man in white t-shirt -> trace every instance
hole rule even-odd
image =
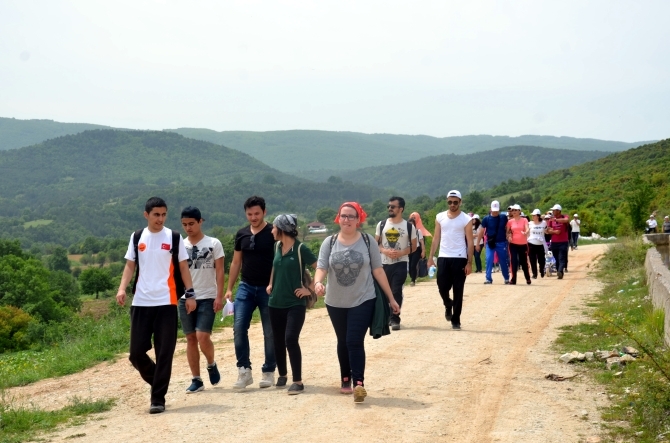
[[[186,390],[187,394],[198,392],[204,390],[204,384],[200,375],[200,350],[206,358],[209,380],[212,385],[217,385],[221,379],[214,357],[215,352],[211,337],[216,312],[221,311],[223,306],[223,292],[225,280],[224,273],[224,251],[221,243],[218,239],[204,235],[201,228],[204,221],[198,208],[190,206],[182,210],[181,217],[182,226],[187,235],[184,242],[188,257],[188,264],[196,295],[196,309],[187,314],[186,309],[186,300],[183,296],[179,301],[178,310],[183,330],[187,340],[187,358],[192,375],[192,383]]]
[[[575,250],[577,249],[580,232],[580,226],[581,222],[577,213],[573,214],[573,220],[570,221],[571,231],[571,250]]]
[[[177,298],[184,294],[186,298],[185,306],[188,314],[196,308],[195,293],[188,267],[186,250],[181,235],[163,226],[167,215],[167,206],[164,200],[158,197],[152,197],[145,204],[144,216],[148,222],[147,227],[132,234],[126,255],[126,263],[116,298],[118,304],[124,307],[126,299],[126,289],[137,267],[132,304],[130,311],[130,347],[129,360],[138,371],[143,379],[151,386],[151,405],[149,411],[152,414],[165,412],[165,396],[168,390],[171,374],[173,357],[177,339]],[[155,362],[146,354],[152,347],[152,336],[155,349]]]
[[[392,196],[387,207],[389,218],[379,222],[376,227],[375,238],[380,247],[383,268],[385,272],[395,299],[399,306],[402,307],[403,295],[403,288],[408,272],[409,254],[417,248],[417,238],[416,229],[413,225],[403,218],[403,214],[405,206],[405,200],[401,197]],[[400,330],[400,315],[392,312],[390,320],[391,329]]]
[[[460,318],[462,309],[463,295],[466,278],[471,272],[471,260],[474,250],[472,219],[460,210],[462,201],[460,191],[452,190],[447,195],[448,210],[437,214],[433,239],[430,252],[428,266],[434,266],[433,256],[439,243],[439,253],[437,267],[437,285],[445,307],[445,319],[451,322],[453,329],[460,330],[461,326]],[[449,293],[453,288],[453,300],[449,298]]]

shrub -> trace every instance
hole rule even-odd
[[[30,340],[28,334],[28,329],[34,320],[30,315],[18,308],[11,306],[0,306],[0,352],[15,351],[26,349],[30,346]]]

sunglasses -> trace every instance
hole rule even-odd
[[[358,215],[355,215],[343,214],[338,217],[342,220],[354,220],[358,218]]]
[[[396,205],[387,205],[387,209],[395,209],[400,207]]]
[[[250,243],[249,248],[253,250],[255,247],[255,234],[251,234],[253,235],[250,238]]]
[[[460,201],[457,201],[453,200],[451,201],[447,201],[447,204],[451,206],[454,205],[459,205],[460,203]]]

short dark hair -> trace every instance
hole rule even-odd
[[[145,204],[145,212],[150,213],[151,213],[152,209],[159,207],[163,207],[168,208],[166,203],[162,198],[153,196],[155,197],[153,197],[149,198]]]
[[[389,198],[389,202],[397,200],[398,202],[399,207],[404,209],[405,207],[405,202],[404,198],[396,196],[393,196]]]
[[[264,198],[255,195],[250,197],[245,201],[244,206],[245,211],[250,208],[256,206],[260,206],[260,207],[264,212],[266,208],[266,204]]]

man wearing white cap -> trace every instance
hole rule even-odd
[[[580,233],[580,226],[581,222],[577,213],[573,214],[573,220],[570,221],[571,231],[571,250],[576,250],[578,245],[578,241]]]
[[[567,216],[561,213],[562,208],[558,203],[551,208],[553,213],[552,217],[549,221],[548,225],[547,232],[552,235],[551,242],[551,251],[557,263],[557,273],[558,279],[562,279],[567,265],[567,257],[569,244],[568,229],[569,220]]]
[[[472,219],[460,210],[461,200],[461,193],[456,190],[451,190],[447,195],[448,210],[437,214],[433,239],[430,252],[428,266],[434,266],[433,257],[439,243],[439,253],[437,267],[437,285],[445,307],[445,319],[451,322],[452,328],[457,330],[461,329],[460,317],[462,309],[464,287],[466,278],[471,272],[471,266],[470,261],[473,255],[473,242]],[[453,300],[449,297],[449,293],[453,288]]]
[[[484,284],[492,284],[492,271],[494,259],[494,254],[497,253],[501,270],[505,284],[509,284],[509,275],[508,256],[506,236],[506,226],[508,222],[507,216],[500,213],[500,203],[494,200],[491,204],[491,213],[483,219],[481,225],[482,229],[479,233],[475,242],[475,249],[480,248],[480,239],[485,235],[487,236],[486,255],[486,279]]]
[[[657,226],[657,222],[655,218],[654,214],[651,214],[649,219],[646,221],[647,227],[647,233],[656,233]]]

